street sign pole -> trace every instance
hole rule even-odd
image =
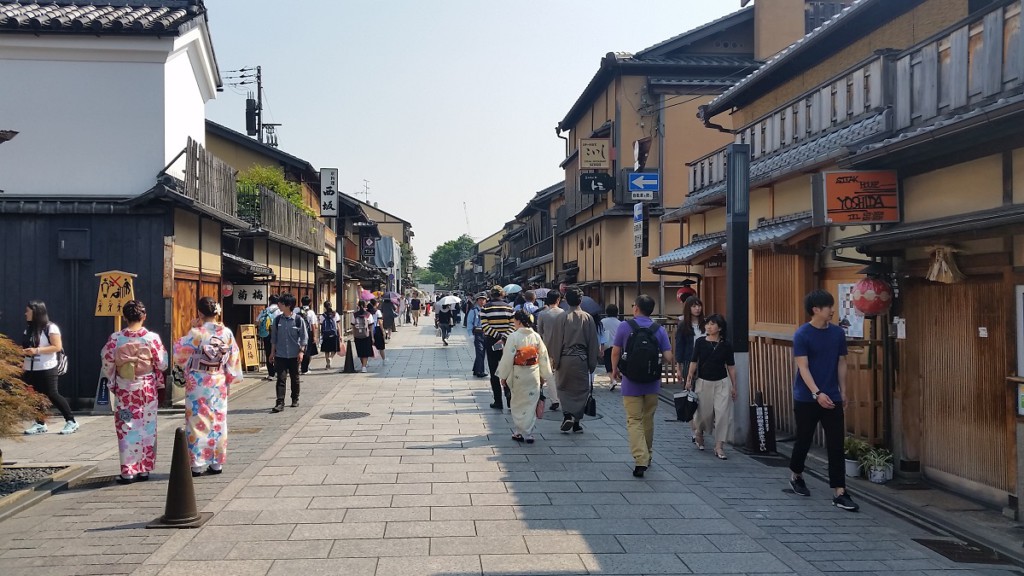
[[[642,293],[642,258],[648,254],[648,218],[647,205],[643,202],[638,202],[634,207],[634,219],[633,223],[634,241],[634,254],[636,258],[636,287],[637,297]]]
[[[749,332],[749,209],[750,192],[749,188],[750,144],[729,144],[726,150],[727,171],[726,241],[727,321],[729,335],[735,358],[737,398],[734,403],[733,434],[732,442],[736,445],[745,445],[749,429],[750,383],[748,331]]]

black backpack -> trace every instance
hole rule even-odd
[[[662,356],[661,347],[656,336],[657,330],[661,329],[660,324],[654,323],[649,327],[642,327],[634,320],[628,320],[631,330],[620,360],[620,369],[626,378],[633,382],[646,384],[654,382],[660,378],[662,373]]]

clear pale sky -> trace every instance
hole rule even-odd
[[[422,266],[437,245],[468,232],[478,241],[503,227],[537,191],[563,179],[564,142],[556,137],[555,128],[596,72],[602,55],[614,51],[635,52],[740,8],[738,0],[647,0],[640,2],[600,0],[402,0],[363,2],[321,0],[209,0],[210,25],[218,63],[227,85],[230,70],[261,64],[264,71],[266,122],[279,122],[280,149],[309,161],[314,167],[338,167],[341,191],[354,195],[369,180],[370,202],[412,223],[415,234],[414,249]],[[207,108],[208,118],[244,133],[244,88],[227,87]],[[468,229],[463,204],[469,213]]]

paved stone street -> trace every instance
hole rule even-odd
[[[450,347],[440,347],[430,326],[402,328],[392,339],[385,368],[375,359],[369,374],[340,375],[320,369],[304,379],[301,407],[272,416],[273,386],[269,381],[231,400],[229,461],[223,475],[195,479],[200,508],[216,514],[201,530],[144,530],[143,525],[162,513],[172,432],[183,416],[161,415],[160,472],[150,482],[125,486],[98,483],[61,493],[0,524],[0,572],[5,576],[41,576],[75,574],[191,575],[200,572],[229,575],[341,574],[353,576],[524,574],[806,574],[837,573],[922,575],[952,572],[990,574],[1011,572],[951,562],[911,540],[934,536],[867,505],[856,515],[832,507],[825,484],[809,479],[812,499],[787,493],[786,472],[732,451],[727,462],[697,451],[667,405],[660,406],[654,466],[641,481],[632,477],[620,398],[603,384],[597,392],[600,420],[584,421],[584,434],[559,434],[555,415],[541,423],[536,445],[518,445],[510,439],[508,416],[489,409],[490,393],[487,379],[470,379],[471,352],[459,330]],[[9,458],[25,462],[100,462],[96,476],[117,474],[116,447],[110,417],[84,417],[82,431],[68,438],[51,434],[5,445]],[[322,416],[342,412],[364,412],[365,417],[335,421]]]

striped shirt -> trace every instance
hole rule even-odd
[[[496,339],[506,338],[514,329],[513,320],[514,311],[511,305],[501,300],[491,300],[485,304],[480,313],[481,324],[484,335]]]

